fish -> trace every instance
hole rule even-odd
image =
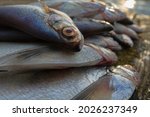
[[[90,35],[92,35],[99,34],[101,32],[107,32],[113,30],[113,26],[109,23],[105,21],[101,21],[92,19],[73,19],[74,22],[76,26],[85,38],[86,37]],[[45,41],[46,40],[41,40],[37,38],[23,32],[18,30],[16,30],[12,28],[4,27],[0,27],[0,42],[39,42],[39,41],[44,43]]]
[[[72,51],[79,51],[81,50],[84,43],[84,37],[75,25],[74,23],[68,15],[60,11],[50,8],[45,4],[44,3],[42,8],[36,6],[30,5],[12,5],[0,6],[0,25],[5,26],[12,27],[42,40],[44,40],[50,44],[52,43],[56,43],[62,45],[66,45],[63,47],[65,47],[71,50]]]
[[[84,19],[78,18],[74,18],[73,20],[76,25],[81,32],[84,36],[85,37],[92,35],[100,34],[102,32],[108,32],[113,30],[113,27],[109,22],[101,20],[97,20],[89,18],[82,18]]]
[[[132,38],[134,40],[138,40],[139,38],[137,33],[133,30],[123,25],[118,23],[114,23],[114,32],[116,32],[118,34],[125,34]]]
[[[36,38],[30,35],[18,30],[12,28],[4,27],[0,27],[0,42],[34,42],[38,43],[36,42],[42,43],[43,42],[44,43],[45,42],[46,44],[45,40],[42,40],[38,38]]]
[[[101,1],[94,1],[94,2],[102,4],[105,4],[106,8],[105,13],[105,15],[104,15],[106,18],[107,19],[113,24],[115,22],[122,23],[120,24],[127,25],[132,25],[135,23],[128,17],[127,17],[126,13],[119,9],[122,9],[115,4],[116,3],[108,2],[108,1],[104,3]],[[112,22],[111,17],[112,18],[113,18],[114,21]]]
[[[135,70],[130,69],[130,67],[126,68],[125,66],[119,66],[115,68],[110,72],[109,68],[103,67],[93,66],[95,67],[87,67],[73,68],[57,70],[42,70],[30,71],[15,73],[17,72],[1,73],[0,74],[0,99],[22,100],[41,100],[39,99],[48,100],[67,100],[71,99],[75,100],[80,99],[98,100],[107,99],[116,100],[125,99],[123,100],[129,99],[135,90],[138,85],[139,81],[140,78]]]
[[[105,37],[100,35],[96,35],[94,36],[90,36],[86,38],[85,39],[85,43],[90,43],[94,44],[98,46],[102,46],[102,47],[110,49],[116,51],[123,49],[122,48],[117,41],[116,41],[111,37]]]
[[[112,31],[111,31],[107,33],[101,33],[102,36],[114,38],[113,39],[120,44],[118,45],[121,45],[121,47],[126,47],[124,48],[129,47],[133,47],[134,46],[134,42],[133,41],[128,35],[124,34],[117,34],[116,32]]]
[[[137,33],[141,33],[145,31],[138,26],[139,25],[133,24],[131,25],[127,25],[127,27],[132,29],[133,30]]]
[[[5,99],[18,100],[45,100],[66,100],[71,99],[81,91],[95,81],[105,74],[106,74],[106,68],[104,67],[84,67],[80,68],[74,68],[55,70],[39,70],[33,71],[35,70],[23,72],[6,72],[0,73],[0,98],[1,100]]]
[[[102,4],[92,3],[94,2],[73,1],[59,1],[61,2],[54,1],[56,2],[50,1],[45,1],[46,4],[50,7],[66,13],[67,14],[72,18],[89,18],[89,17],[91,18],[97,14],[98,12],[103,11],[104,11],[105,7],[106,6]],[[41,5],[40,6],[39,2],[34,2],[36,3],[31,3],[31,5],[38,6],[40,7]]]
[[[128,35],[124,34],[117,34],[117,38],[118,40],[122,45],[126,47],[130,47],[130,48],[134,46],[134,42],[132,40]]]
[[[117,22],[117,21],[123,24],[133,24],[133,21],[128,18],[125,13],[120,10],[105,3],[100,1],[90,2],[92,1],[56,1],[56,3],[51,1],[46,1],[46,4],[51,7],[66,13],[72,18],[74,17],[85,18],[90,18],[100,20],[104,20],[110,22],[110,23]],[[31,3],[34,5],[39,6],[38,3]]]
[[[107,74],[101,77],[96,81],[94,82],[78,94],[74,97],[71,99],[76,100],[125,100],[130,99],[130,98],[133,94],[138,85],[139,85],[140,81],[140,76],[136,70],[130,65],[126,65],[120,66],[120,65],[115,68],[112,69],[112,71],[108,71]]]
[[[14,71],[24,71],[28,70],[45,69],[63,69],[73,67],[78,67],[93,66],[97,65],[98,66],[102,66],[106,65],[107,66],[116,63],[118,59],[115,53],[108,49],[99,46],[99,47],[92,44],[88,44],[84,45],[82,50],[81,51],[76,53],[65,50],[60,51],[60,49],[53,47],[54,48],[44,45],[46,44],[40,45],[41,44],[15,43],[9,43],[3,42],[5,43],[0,43],[0,51],[1,49],[0,56],[0,71],[7,71],[5,72]]]

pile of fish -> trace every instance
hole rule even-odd
[[[129,99],[139,84],[140,78],[135,68],[130,65],[124,65],[115,67],[111,66],[118,61],[118,58],[114,51],[120,51],[125,48],[129,48],[134,46],[134,41],[139,41],[138,33],[143,32],[127,15],[112,4],[107,4],[102,2],[92,1],[74,1],[58,0],[54,1],[48,0],[50,1],[42,1],[35,3],[23,5],[10,5],[0,6],[0,99],[98,99],[96,100],[105,99]]]

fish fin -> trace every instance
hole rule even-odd
[[[0,58],[1,63],[7,63],[7,61],[12,61],[17,60],[15,61],[20,60],[25,60],[31,58],[31,57],[40,55],[47,47],[40,47],[36,48],[33,48],[21,51],[9,54],[4,56]]]
[[[35,56],[40,55],[40,54],[43,49],[41,48],[35,48],[27,50],[17,53],[17,58],[24,59],[25,59]]]
[[[89,86],[83,90],[78,94],[74,97],[73,96],[72,100],[89,100],[92,98],[90,98],[92,95],[94,91],[95,93],[96,88],[98,83],[97,82],[99,81],[96,81]]]
[[[106,74],[93,83],[83,90],[78,94],[74,97],[73,96],[72,100],[91,100],[95,99],[93,100],[98,99],[109,99],[110,97],[111,96],[107,95],[107,93],[109,93],[111,89],[110,90],[108,85],[110,81],[110,79],[108,73]],[[106,93],[106,94],[106,98],[105,95],[100,95],[104,93],[105,93]],[[107,91],[107,92],[102,91],[104,90]]]

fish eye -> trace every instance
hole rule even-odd
[[[64,36],[70,37],[74,37],[76,34],[76,32],[74,28],[70,27],[65,27],[62,32]]]

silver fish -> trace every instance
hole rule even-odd
[[[98,35],[94,36],[92,36],[85,38],[85,43],[90,43],[100,46],[111,49],[112,50],[121,50],[122,48],[117,41],[116,41],[111,37],[106,37]]]
[[[121,11],[120,10],[120,9],[113,4],[112,6],[112,3],[105,3],[100,1],[82,0],[54,0],[56,1],[50,0],[45,0],[45,3],[49,6],[59,10],[65,12],[72,17],[88,17],[95,18],[101,20],[107,20],[111,22],[118,21],[121,23],[130,25],[134,23],[126,16],[126,14]],[[31,5],[40,6],[41,6],[39,2],[35,2],[36,3],[30,3]],[[7,1],[4,3],[10,4],[14,4],[14,3],[15,2]],[[22,3],[17,1],[16,0],[15,4],[20,4]],[[31,0],[31,2],[33,2],[35,1]],[[30,2],[26,2],[28,3]]]
[[[118,23],[114,23],[114,31],[119,34],[125,34],[132,38],[134,40],[138,40],[139,38],[136,32],[133,30],[123,25]]]
[[[127,27],[131,28],[133,30],[137,33],[142,33],[144,30],[139,27],[138,25],[134,24],[132,25],[127,25]]]
[[[51,7],[57,9],[66,13],[71,17],[93,18],[94,19],[100,20],[104,20],[112,23],[117,21],[124,24],[133,24],[133,22],[127,17],[125,13],[118,9],[102,2],[97,1],[93,2],[89,1],[59,1],[55,3],[50,1],[46,1],[46,4]],[[35,3],[33,4],[37,5],[39,4]]]
[[[123,45],[127,47],[133,47],[134,45],[133,41],[132,40],[128,35],[124,34],[117,34],[117,38],[119,42]]]
[[[113,26],[108,22],[101,20],[97,20],[89,18],[82,18],[84,19],[78,18],[74,18],[73,20],[76,25],[81,32],[84,36],[84,37],[86,36],[98,34],[101,32],[108,32],[112,30],[113,30]]]
[[[96,65],[109,65],[114,63],[117,61],[117,57],[115,53],[107,49],[100,47],[94,46],[96,45],[88,44],[84,45],[82,50],[81,51],[76,53],[67,51],[67,50],[60,51],[60,50],[55,48],[51,48],[47,46],[35,44],[19,43],[21,44],[15,43],[0,43],[0,70],[3,71],[15,71],[20,70],[24,71],[25,70],[44,69],[59,69],[71,67],[91,66]]]
[[[91,19],[73,19],[73,20],[75,24],[79,30],[84,36],[84,37],[86,36],[98,34],[101,32],[107,32],[113,30],[113,26],[109,23],[104,21],[102,21]],[[41,41],[39,42],[43,42],[46,40],[41,40],[18,30],[12,29],[13,28],[4,27],[0,27],[0,42],[36,42]]]
[[[111,100],[109,99],[118,100],[125,100],[130,98],[133,94],[136,88],[139,84],[140,80],[140,77],[136,70],[131,66],[127,65],[123,66],[118,66],[112,70],[113,71],[107,73],[107,74],[103,76],[98,80],[92,84],[88,87],[86,88],[80,93],[73,98],[74,99],[79,99],[101,100],[101,99],[106,100],[106,99]]]
[[[99,79],[99,77],[103,76],[106,72],[106,68],[92,67],[89,68],[85,67],[83,68],[75,68],[63,70],[47,70],[27,72],[19,73],[10,72],[8,73],[0,73],[0,99],[12,99],[10,100],[17,99],[55,99],[53,100],[60,99],[71,99],[92,83]]]
[[[128,35],[124,34],[117,34],[116,32],[112,31],[111,31],[107,33],[102,33],[100,34],[106,37],[110,37],[114,39],[116,41],[123,47],[133,47],[134,44],[132,40]]]
[[[136,70],[132,71],[132,69],[122,66],[116,68],[111,72],[110,72],[104,67],[90,67],[78,68],[74,68],[63,70],[49,70],[35,71],[29,72],[15,73],[13,72],[0,74],[0,99],[56,99],[91,99],[128,99],[130,98],[139,82],[139,78],[137,73]]]
[[[9,26],[17,29],[27,33],[35,37],[46,41],[51,43],[48,44],[51,44],[53,42],[58,43],[63,45],[67,45],[64,47],[68,47],[70,50],[79,51],[80,51],[83,45],[84,41],[84,40],[83,36],[69,16],[64,13],[54,9],[50,8],[44,4],[42,8],[30,5],[14,5],[0,6],[0,24],[4,26]]]

